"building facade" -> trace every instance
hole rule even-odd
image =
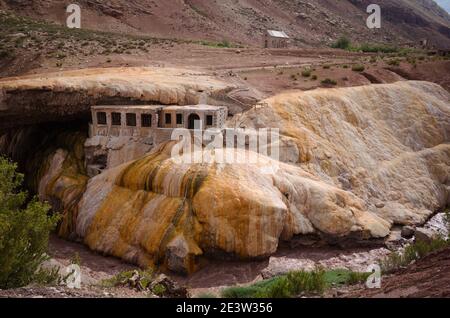
[[[195,129],[205,130],[211,128],[224,128],[228,113],[227,107],[221,106],[200,105],[188,106],[170,106],[148,105],[138,106],[91,106],[92,117],[91,136],[137,137],[146,137],[154,135],[159,135],[170,136],[171,132],[176,128]]]
[[[288,48],[289,46],[290,39],[288,35],[285,32],[281,31],[271,30],[267,30],[264,37],[264,48]]]

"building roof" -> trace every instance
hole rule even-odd
[[[107,110],[112,111],[117,110],[119,111],[124,109],[137,110],[151,110],[156,111],[160,110],[165,106],[157,105],[99,105],[97,106],[92,106],[91,109],[96,110]]]
[[[267,30],[267,32],[270,36],[278,38],[284,38],[288,39],[290,37],[283,31],[271,30]]]
[[[227,108],[224,106],[218,106],[199,104],[201,105],[194,105],[180,106],[174,105],[176,106],[168,106],[162,108],[165,110],[175,111],[178,110],[217,110]]]
[[[166,110],[174,111],[175,110],[217,110],[227,108],[224,106],[218,106],[206,105],[200,104],[202,105],[188,105],[184,106],[172,105],[106,105],[92,106],[91,108],[94,110],[105,110],[112,111],[117,110],[119,111],[124,109],[135,110],[149,110],[153,111]]]

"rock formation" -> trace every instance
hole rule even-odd
[[[450,147],[448,143],[450,128],[450,94],[438,85],[426,82],[400,82],[396,83],[339,89],[320,89],[312,91],[283,93],[263,101],[250,110],[236,116],[228,123],[228,127],[249,128],[280,128],[280,162],[242,149],[238,153],[257,157],[258,164],[181,164],[170,155],[175,142],[169,140],[141,158],[117,153],[117,163],[134,159],[87,180],[82,146],[86,137],[73,132],[64,134],[56,133],[31,147],[40,136],[29,129],[19,129],[0,138],[0,151],[22,160],[28,168],[33,187],[42,199],[51,201],[55,209],[65,213],[60,235],[83,240],[91,249],[145,266],[160,265],[179,272],[191,272],[196,269],[199,258],[206,256],[219,257],[258,258],[269,256],[276,251],[281,241],[312,234],[332,243],[345,241],[377,240],[388,236],[392,225],[421,225],[437,210],[449,204]],[[211,99],[230,87],[205,76],[177,70],[139,69],[110,71],[88,70],[43,79],[31,78],[2,81],[1,115],[4,126],[25,109],[30,109],[30,118],[39,122],[39,112],[49,111],[49,118],[78,113],[83,102],[120,96],[124,98],[169,103],[194,103],[204,96]],[[42,96],[54,96],[54,102],[47,105]],[[223,149],[225,154],[234,149]]]
[[[117,256],[142,265],[148,265],[163,262],[171,269],[192,271],[195,267],[195,259],[202,254],[228,254],[243,258],[253,258],[267,256],[275,252],[281,239],[289,240],[295,235],[321,232],[336,239],[353,234],[365,239],[385,237],[389,232],[390,224],[372,213],[366,211],[364,202],[351,193],[326,184],[297,167],[282,163],[275,173],[263,173],[261,168],[278,164],[265,157],[259,157],[259,164],[178,164],[171,156],[172,142],[168,142],[144,158],[108,171],[90,180],[78,208],[77,233],[92,249]]]
[[[164,68],[119,68],[79,70],[36,76],[28,76],[17,78],[8,78],[0,80],[0,115],[2,119],[0,123],[0,130],[17,127],[21,125],[33,124],[51,121],[66,121],[78,118],[88,118],[90,111],[90,106],[101,104],[128,104],[139,103],[173,105],[199,104],[200,102],[212,104],[226,104],[226,94],[235,88],[201,72],[195,72],[187,70]]]
[[[354,193],[368,205],[369,210],[392,223],[407,225],[423,223],[438,209],[449,204],[450,147],[448,141],[450,130],[450,95],[438,85],[426,82],[415,82],[411,81],[385,85],[374,85],[351,88],[319,90],[278,95],[265,101],[259,106],[237,118],[235,124],[240,127],[257,128],[270,126],[279,128],[285,140],[290,141],[292,146],[284,150],[289,153],[299,153],[298,164],[305,170],[318,177],[323,181]]]

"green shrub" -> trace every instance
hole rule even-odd
[[[412,262],[422,258],[436,251],[441,250],[450,246],[450,242],[443,238],[437,238],[429,242],[417,241],[414,243],[409,245],[404,249],[403,253],[398,252],[394,252],[384,259],[381,263],[382,272],[389,273],[406,266]]]
[[[81,258],[78,252],[76,252],[71,259],[71,264],[72,264],[76,265],[81,266]]]
[[[157,284],[153,287],[152,291],[155,295],[159,296],[163,296],[165,294],[166,290],[165,286],[164,286],[161,284]]]
[[[325,80],[321,81],[321,84],[329,86],[333,86],[337,85],[337,82],[334,80],[327,78]]]
[[[100,282],[100,286],[108,288],[112,287],[123,286],[128,284],[133,275],[138,274],[141,284],[144,289],[148,287],[149,283],[153,282],[154,273],[152,269],[149,269],[144,271],[142,270],[137,271],[135,270],[125,271],[121,272],[110,278],[104,280]]]
[[[223,40],[223,41],[216,44],[217,47],[224,48],[230,48],[232,47],[231,43],[227,40]]]
[[[352,71],[357,72],[363,72],[365,70],[365,66],[361,65],[356,65],[352,66]]]
[[[288,282],[289,280],[291,293],[294,295],[298,295],[303,292],[312,293],[323,293],[326,287],[325,271],[320,269],[310,272],[303,271],[288,273],[287,278]]]
[[[32,282],[40,265],[48,258],[45,254],[48,246],[49,235],[56,225],[58,220],[58,216],[48,216],[49,207],[47,204],[39,203],[35,197],[27,203],[27,193],[20,190],[23,180],[23,175],[17,172],[17,165],[12,163],[4,158],[0,157],[0,270],[0,288],[6,289],[24,286]]]
[[[312,72],[310,69],[304,69],[301,74],[303,77],[310,77]]]
[[[395,66],[399,66],[400,64],[400,60],[398,59],[391,59],[393,60],[389,60],[387,63],[388,65]]]
[[[394,53],[399,51],[399,49],[395,47],[383,45],[365,43],[367,44],[362,44],[361,46],[354,48],[354,50],[359,51],[361,51],[367,53]]]
[[[66,278],[62,278],[59,273],[59,267],[55,267],[50,269],[43,268],[39,268],[35,273],[32,281],[36,284],[42,286],[55,286],[59,285],[64,282],[67,281],[67,276]]]
[[[332,45],[333,48],[343,49],[345,50],[350,48],[351,44],[351,43],[349,39],[345,37],[341,37],[337,42]]]

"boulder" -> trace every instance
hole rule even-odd
[[[430,229],[426,228],[417,228],[415,231],[415,237],[416,241],[422,242],[429,243],[438,237],[437,233]]]
[[[412,238],[414,236],[415,232],[415,231],[414,227],[410,226],[405,226],[402,228],[401,235],[402,237],[408,239]]]

